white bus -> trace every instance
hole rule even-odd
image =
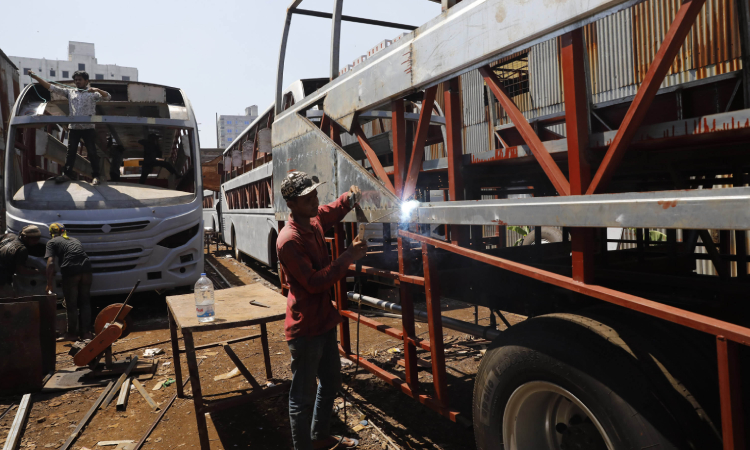
[[[224,163],[220,169],[222,177],[221,192],[221,226],[224,243],[232,247],[236,259],[240,260],[243,255],[247,255],[275,270],[277,265],[276,248],[276,240],[278,233],[278,224],[274,217],[273,199],[274,191],[272,178],[271,129],[274,118],[274,110],[273,105],[262,112],[224,152]],[[286,109],[327,83],[328,78],[297,80],[284,93],[284,105]]]
[[[80,240],[91,260],[94,273],[92,295],[127,293],[139,279],[139,291],[162,290],[193,285],[203,271],[202,187],[197,123],[190,102],[182,90],[165,86],[135,82],[92,80],[91,85],[109,92],[112,101],[98,103],[96,116],[68,117],[68,102],[38,85],[30,85],[23,90],[12,110],[5,157],[4,185],[7,231],[17,233],[26,225],[34,224],[42,228],[44,243],[48,238],[48,225],[54,222],[64,223],[69,235]],[[68,124],[95,124],[97,149],[79,149],[74,168],[79,180],[56,184],[51,178],[61,173],[67,149]],[[133,160],[142,159],[144,152],[143,140],[154,134],[160,136],[159,145],[163,159],[174,167],[178,175],[172,175],[166,168],[158,167],[139,185],[142,168],[133,164]],[[91,164],[83,155],[96,150],[100,157],[102,178],[109,179],[111,161],[115,151],[121,151],[126,167],[111,171],[121,173],[120,179],[97,186],[91,185]],[[30,287],[44,288],[40,280],[28,280]],[[45,263],[39,258],[30,258],[43,269]],[[57,291],[61,292],[59,277]]]

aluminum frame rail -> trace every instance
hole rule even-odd
[[[568,196],[493,200],[422,203],[412,211],[409,222],[429,224],[482,225],[520,225],[582,227],[619,227],[744,230],[750,227],[750,186],[712,190],[661,191],[654,192]]]

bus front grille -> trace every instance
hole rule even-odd
[[[72,234],[99,234],[123,232],[140,230],[146,228],[150,223],[150,221],[144,221],[125,222],[110,224],[65,224],[66,230]]]
[[[96,267],[92,267],[92,273],[106,273],[113,272],[128,271],[134,269],[137,265],[127,265],[123,266],[118,266]]]

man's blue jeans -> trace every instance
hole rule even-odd
[[[295,450],[313,450],[312,440],[324,439],[330,436],[330,425],[334,400],[341,385],[340,359],[337,346],[336,327],[319,336],[298,338],[288,341],[291,357],[292,382],[289,394],[289,414]],[[316,387],[316,377],[318,382]]]

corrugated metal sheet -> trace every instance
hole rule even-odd
[[[484,122],[468,126],[464,128],[464,154],[472,154],[486,152],[490,151],[489,142],[489,127],[487,122]]]
[[[552,39],[536,45],[530,50],[528,60],[530,87],[531,107],[537,109],[559,104],[563,102],[563,90],[561,73],[559,39]]]
[[[466,127],[482,123],[486,123],[487,119],[485,112],[484,90],[485,90],[484,80],[477,70],[473,70],[460,76],[460,82],[462,94],[462,101],[463,125]]]

